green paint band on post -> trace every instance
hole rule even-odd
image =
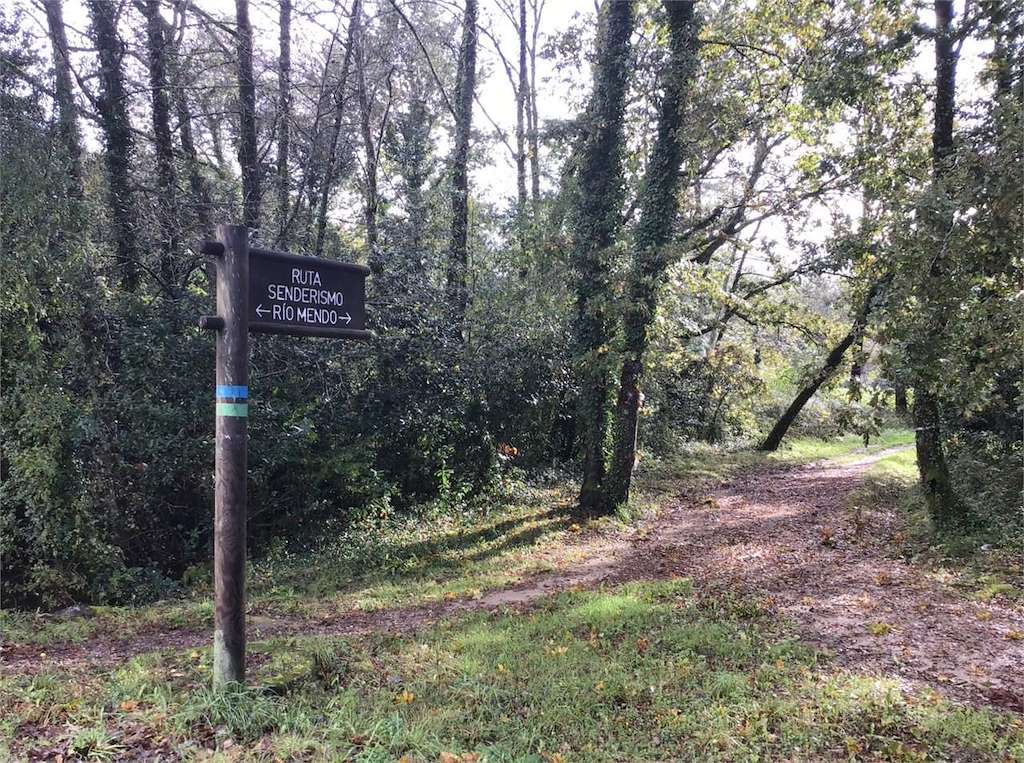
[[[216,405],[216,416],[241,417],[247,417],[248,413],[248,404],[240,403],[224,403],[218,402]]]

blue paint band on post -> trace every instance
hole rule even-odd
[[[248,386],[216,385],[216,398],[244,399],[248,399]]]

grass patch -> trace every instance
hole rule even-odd
[[[0,684],[3,733],[12,751],[66,749],[72,739],[131,758],[158,743],[172,756],[199,758],[215,749],[231,760],[455,760],[474,761],[730,760],[818,758],[1024,760],[1024,731],[1020,718],[951,706],[935,696],[910,697],[894,682],[835,671],[795,640],[757,601],[699,598],[686,580],[563,594],[545,601],[531,614],[472,615],[418,632],[360,639],[286,639],[252,645],[251,687],[218,694],[208,691],[210,651],[144,656],[111,673],[83,675],[77,696],[45,687],[68,679],[54,676],[4,678]]]
[[[302,550],[282,546],[251,564],[248,579],[249,609],[252,615],[314,617],[347,609],[376,610],[456,599],[475,599],[488,591],[509,586],[532,574],[550,571],[553,563],[540,554],[548,550],[563,566],[575,563],[572,547],[589,527],[618,523],[628,524],[659,509],[681,492],[698,493],[746,471],[802,463],[827,458],[857,457],[913,440],[910,430],[886,431],[865,450],[861,439],[851,435],[824,441],[812,438],[793,438],[774,454],[699,445],[665,458],[642,461],[636,478],[633,501],[617,516],[581,527],[570,514],[577,487],[564,477],[549,484],[528,485],[508,480],[502,491],[483,496],[468,505],[425,507],[418,515],[385,515],[327,533],[323,542]],[[148,630],[178,628],[211,629],[213,615],[208,582],[196,584],[184,599],[138,607],[98,607],[93,616],[66,621],[36,614],[0,612],[0,627],[8,641],[43,645],[97,638],[132,638]]]

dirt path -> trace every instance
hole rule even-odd
[[[859,531],[846,504],[869,465],[893,452],[885,451],[852,463],[825,462],[798,468],[745,475],[715,489],[709,498],[684,496],[636,533],[585,533],[578,544],[541,553],[558,571],[530,578],[511,588],[489,592],[477,599],[371,613],[343,610],[318,620],[250,618],[251,639],[283,635],[341,635],[390,630],[402,632],[468,611],[523,607],[565,588],[681,576],[693,578],[699,593],[725,591],[759,597],[765,604],[793,621],[804,639],[834,655],[838,664],[856,671],[893,675],[915,688],[926,686],[952,698],[1024,712],[1024,640],[1014,640],[1024,629],[1024,613],[998,604],[973,602],[932,578],[926,571],[889,558],[886,549],[897,529],[895,517],[877,513],[866,515]],[[207,632],[180,630],[143,635],[123,642],[100,640],[60,647],[7,646],[0,661],[0,673],[34,672],[44,665],[70,670],[115,665],[135,655],[168,648],[190,648],[208,643]]]

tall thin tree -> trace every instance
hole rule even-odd
[[[253,37],[248,0],[235,0],[236,14],[236,46],[239,101],[239,134],[238,157],[242,178],[243,210],[243,224],[252,229],[259,228],[260,210],[260,173],[258,163],[258,154],[256,118],[256,93],[253,63]]]
[[[160,236],[160,274],[165,287],[170,288],[175,284],[174,260],[177,254],[179,243],[177,192],[177,181],[171,125],[167,58],[169,45],[166,35],[166,25],[160,13],[160,0],[146,0],[140,6],[146,19],[147,47],[147,62],[151,95],[151,108],[157,176],[157,200]]]
[[[459,51],[457,86],[454,105],[455,117],[454,143],[452,153],[452,171],[451,204],[452,212],[451,235],[448,255],[447,284],[448,299],[453,311],[452,322],[461,333],[469,300],[468,289],[468,165],[472,119],[472,110],[476,84],[477,25],[478,9],[477,0],[466,0],[462,28],[462,39]]]
[[[314,250],[317,255],[321,255],[325,243],[327,214],[330,196],[336,178],[338,166],[337,153],[341,130],[344,123],[344,111],[348,96],[348,77],[362,14],[361,0],[353,0],[348,29],[346,45],[340,70],[332,96],[334,111],[332,124],[327,143],[327,154],[318,196]]]
[[[78,112],[72,88],[70,56],[63,16],[62,0],[44,0],[44,5],[52,51],[55,76],[55,91],[59,133],[67,156],[68,168],[68,188],[73,197],[80,198],[83,193],[81,159],[81,139],[78,123]]]
[[[290,204],[290,135],[292,115],[291,100],[291,27],[292,5],[291,0],[280,0],[279,10],[278,104],[277,127],[277,205],[279,236],[282,245],[287,251],[287,239],[286,230]]]

